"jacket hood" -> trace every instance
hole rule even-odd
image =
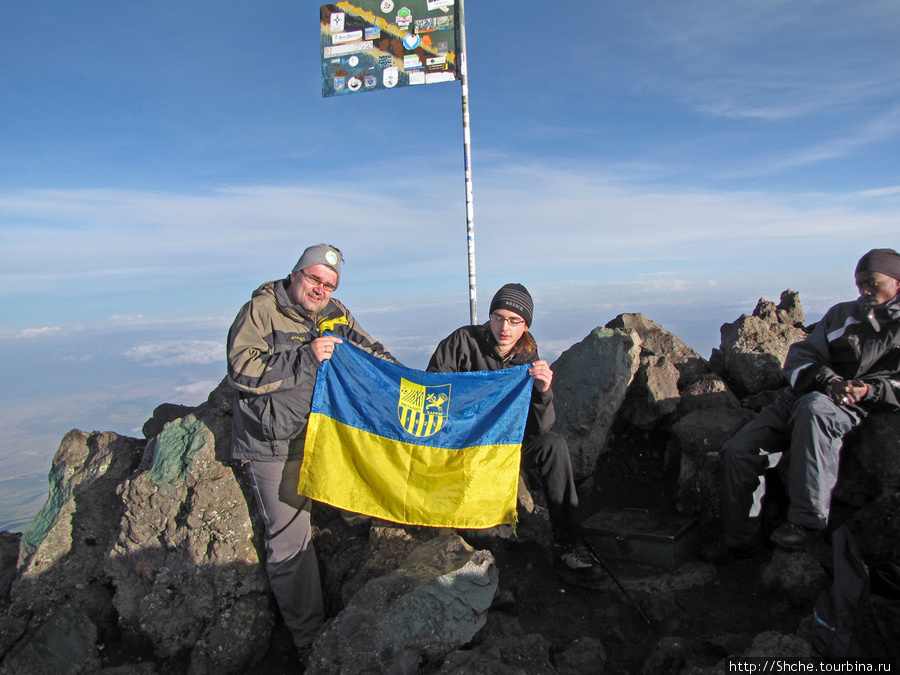
[[[875,309],[884,313],[889,320],[896,320],[900,319],[900,292],[895,297]]]

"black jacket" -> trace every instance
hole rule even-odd
[[[466,326],[459,328],[441,342],[436,349],[427,367],[428,372],[457,372],[494,371],[535,362],[540,359],[536,350],[527,354],[521,353],[505,358],[500,356],[489,323],[478,326]],[[525,432],[525,437],[533,437],[549,431],[555,422],[552,388],[543,393],[534,388],[532,394]]]
[[[860,300],[841,303],[829,309],[807,338],[791,345],[782,372],[797,392],[825,391],[829,382],[838,377],[849,380],[858,379],[866,383],[868,391],[857,407],[863,412],[900,410],[900,295],[873,309]]]

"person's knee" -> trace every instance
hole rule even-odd
[[[793,425],[795,430],[802,434],[811,433],[822,433],[831,438],[840,439],[853,425],[852,420],[844,410],[828,396],[819,392],[812,392],[799,398],[793,410]]]
[[[568,447],[565,438],[561,435],[554,432],[547,432],[540,437],[547,446],[553,452],[563,452],[568,454]]]
[[[552,432],[549,432],[541,436],[542,444],[542,450],[541,454],[545,458],[545,462],[549,464],[562,464],[568,466],[570,462],[570,458],[568,446],[563,436]]]
[[[567,444],[563,436],[552,432],[548,432],[527,440],[523,447],[523,453],[524,465],[526,469],[535,469],[543,476],[553,473],[562,472],[571,473],[571,460]]]
[[[815,418],[828,415],[833,413],[837,404],[828,396],[820,392],[810,392],[798,398],[793,407],[793,416],[795,420],[804,419]]]
[[[764,450],[759,443],[755,443],[739,434],[723,444],[720,456],[723,478],[727,481],[737,482],[754,481],[756,476],[762,475],[766,470],[775,466],[780,460],[782,453]]]
[[[723,467],[728,468],[740,463],[741,459],[746,457],[749,453],[744,444],[740,443],[738,437],[733,437],[723,444],[721,451],[721,459]]]

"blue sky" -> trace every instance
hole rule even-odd
[[[456,82],[321,99],[317,3],[294,1],[73,2],[0,0],[0,345],[3,350],[0,430],[0,529],[20,527],[40,505],[50,459],[67,429],[110,430],[134,436],[159,402],[199,403],[224,375],[224,337],[235,314],[258,284],[287,274],[306,244],[329,241],[343,248],[347,259],[338,298],[407,365],[423,368],[436,342],[468,319],[460,86]],[[872,247],[900,247],[900,6],[893,0],[596,2],[470,2],[466,6],[479,320],[500,284],[523,282],[536,298],[534,333],[549,360],[622,312],[644,312],[707,357],[719,341],[718,327],[788,288],[799,291],[809,322],[834,303],[855,296],[851,272],[859,256]]]

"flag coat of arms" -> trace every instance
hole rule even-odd
[[[320,364],[313,397],[298,488],[301,494],[336,507],[399,523],[466,529],[482,529],[505,523],[514,525],[521,449],[533,383],[526,365],[498,371],[459,373],[426,373],[378,359],[345,340],[337,345],[331,359]]]

